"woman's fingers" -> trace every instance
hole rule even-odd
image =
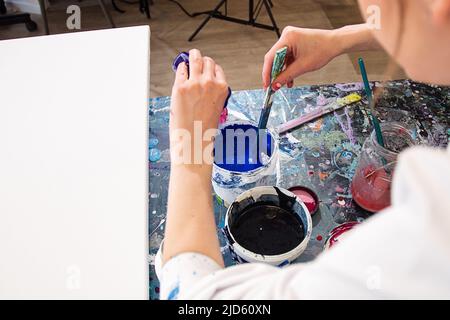
[[[289,66],[289,65],[293,64],[295,60],[292,54],[288,54],[286,58],[286,62],[284,70],[286,70]],[[288,88],[292,88],[294,83],[293,79],[287,82],[287,86]]]
[[[273,90],[277,90],[283,86],[291,82],[293,82],[294,78],[301,74],[305,73],[305,67],[297,61],[298,62],[288,65],[286,69],[280,73],[278,77],[274,80],[272,86]]]
[[[270,85],[271,77],[272,66],[275,55],[277,50],[282,48],[288,45],[284,42],[278,41],[267,53],[264,58],[264,62],[263,69],[262,73],[263,87],[266,88]]]
[[[290,88],[292,88],[294,84],[294,83],[293,79],[291,82],[290,80],[287,84],[287,87]]]
[[[183,62],[178,65],[176,72],[174,85],[176,86],[181,84],[187,80],[188,78],[188,72],[186,64]]]
[[[203,69],[203,61],[202,56],[199,50],[197,49],[191,49],[189,52],[189,57],[190,77],[192,79],[199,79],[202,73]]]
[[[215,64],[215,72],[216,78],[218,81],[226,83],[226,79],[225,74],[221,66],[217,64]]]
[[[214,79],[215,75],[215,68],[216,64],[213,59],[212,59],[209,57],[204,57],[203,60],[203,75],[208,79]]]

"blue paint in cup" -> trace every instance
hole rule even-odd
[[[214,147],[214,160],[212,182],[217,199],[227,207],[232,203],[237,196],[246,190],[259,186],[276,185],[278,177],[277,176],[276,166],[278,162],[278,142],[276,134],[269,129],[259,130],[257,125],[248,121],[242,120],[223,124],[220,128],[219,133],[215,138]]]
[[[266,130],[260,130],[254,125],[246,123],[235,123],[226,126],[220,130],[220,135],[221,139],[216,138],[214,153],[215,157],[215,163],[221,168],[228,171],[237,172],[249,172],[264,166],[264,156],[266,160],[272,156],[273,150],[273,146],[275,142],[273,136]]]

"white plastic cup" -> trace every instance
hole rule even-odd
[[[283,188],[268,186],[263,186],[254,188],[245,192],[238,196],[228,209],[225,220],[225,225],[223,230],[228,241],[228,246],[233,257],[238,263],[255,262],[261,262],[280,267],[289,264],[300,256],[306,248],[310,239],[312,231],[312,222],[310,214],[305,204],[293,193]],[[247,206],[260,202],[261,197],[265,197],[264,204],[268,204],[266,196],[270,195],[274,196],[278,196],[280,191],[285,196],[294,198],[297,205],[294,206],[295,209],[293,213],[298,215],[303,224],[305,236],[303,240],[293,249],[287,252],[277,255],[263,255],[249,250],[237,243],[231,231],[230,225],[231,215],[234,210],[234,206],[239,206],[239,213],[243,212]],[[279,206],[276,201],[272,204]]]

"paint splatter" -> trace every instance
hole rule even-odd
[[[340,84],[336,84],[335,87],[342,91],[347,92],[359,91],[363,89],[364,89],[363,83],[357,82],[359,83],[352,83]]]
[[[341,145],[343,140],[348,139],[344,132],[340,131],[322,131],[316,135],[311,136],[309,133],[309,135],[303,134],[299,139],[302,143],[305,148],[312,149],[316,149],[321,146],[323,146],[327,149],[331,149],[338,145]]]
[[[149,149],[155,148],[158,145],[159,141],[157,138],[151,138],[149,141]]]
[[[327,172],[323,172],[321,171],[317,174],[319,175],[319,179],[322,181],[324,181],[328,178],[329,174]]]
[[[167,299],[170,300],[176,300],[178,298],[179,290],[179,286],[178,284],[170,291]]]
[[[351,121],[351,120],[350,116],[349,116],[347,108],[345,110],[346,124],[344,124],[342,120],[340,115],[336,112],[334,112],[335,117],[342,130],[345,134],[349,141],[353,144],[357,143],[354,137],[353,132]]]
[[[328,101],[327,97],[326,99],[321,93],[317,98],[317,105],[319,106],[323,106],[327,105]]]
[[[161,151],[158,149],[154,148],[149,150],[149,159],[151,162],[155,162],[159,160],[161,157]]]

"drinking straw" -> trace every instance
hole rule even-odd
[[[359,58],[358,61],[366,93],[368,100],[369,106],[373,107],[372,106],[373,101],[372,96],[372,91],[370,87],[364,62],[362,58]],[[376,135],[377,141],[380,145],[380,146],[384,147],[384,140],[383,138],[381,129],[380,124],[377,118],[373,115],[371,111],[369,109],[368,113],[370,117],[374,127]]]

